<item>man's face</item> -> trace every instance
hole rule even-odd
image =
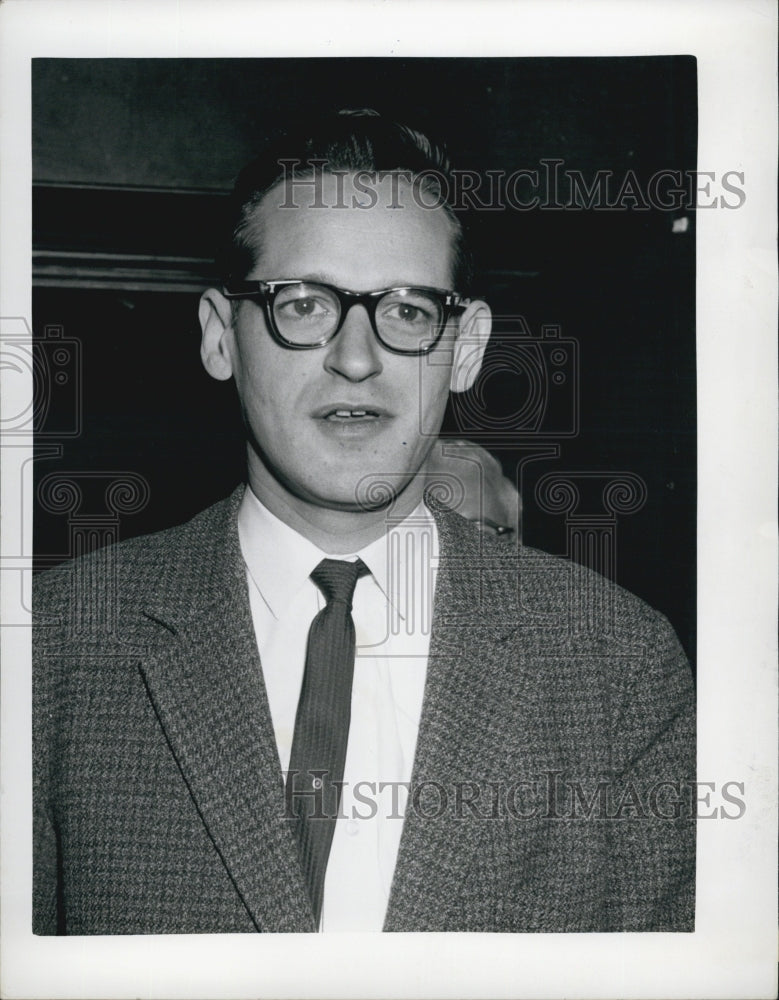
[[[363,305],[352,306],[337,336],[322,348],[300,351],[280,347],[269,333],[261,306],[253,301],[241,301],[223,335],[222,348],[235,380],[252,443],[249,453],[249,482],[269,473],[290,494],[310,504],[331,509],[353,510],[388,497],[378,484],[390,484],[393,492],[401,492],[421,467],[442,423],[452,376],[452,349],[458,323],[451,320],[439,344],[429,355],[418,357],[392,354],[378,343]],[[378,203],[371,208],[312,207],[310,189],[294,189],[295,208],[281,208],[286,194],[280,185],[267,194],[255,212],[249,236],[260,248],[248,280],[310,279],[358,292],[410,285],[450,289],[453,224],[442,209],[426,209],[415,203],[409,188],[400,187],[400,207],[394,207],[389,177],[377,186]],[[336,178],[324,174],[324,203],[350,205],[354,189],[349,178],[341,179],[343,192],[336,191]]]

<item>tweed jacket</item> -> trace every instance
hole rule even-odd
[[[441,548],[427,678],[410,795],[384,930],[549,932],[693,930],[695,826],[683,797],[694,776],[694,703],[690,669],[667,621],[632,595],[561,559],[482,535],[463,519],[428,497],[438,526]],[[252,621],[236,523],[242,489],[180,527],[113,546],[39,576],[34,584],[34,931],[39,934],[114,934],[314,931],[315,927],[284,806],[283,783]]]

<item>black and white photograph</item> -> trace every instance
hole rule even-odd
[[[4,509],[13,483],[19,544],[3,538],[4,658],[25,654],[27,737],[15,746],[29,776],[21,830],[27,878],[13,893],[27,952],[56,955],[88,996],[473,995],[638,995],[649,974],[654,996],[695,996],[694,965],[722,915],[716,857],[736,836],[747,846],[745,887],[764,852],[745,830],[775,830],[769,721],[760,730],[766,760],[744,754],[746,701],[763,710],[773,672],[764,644],[743,660],[744,704],[722,715],[712,578],[741,587],[728,504],[740,503],[744,479],[725,491],[720,467],[733,443],[710,433],[712,356],[722,366],[722,316],[710,323],[711,246],[753,208],[747,148],[708,159],[710,62],[687,47],[528,51],[310,46],[295,54],[266,42],[255,52],[90,44],[83,53],[36,46],[30,57],[26,260],[30,309],[2,309],[3,376],[26,388],[3,413]],[[772,955],[752,932],[757,955],[717,981],[723,995],[771,995]],[[740,356],[754,359],[772,303],[768,282]],[[209,952],[252,958],[222,986]],[[435,974],[470,952],[491,974]],[[262,6],[232,5],[232,27],[262,23]],[[743,925],[768,934],[772,893]],[[604,970],[624,946],[638,957],[611,982]],[[545,984],[538,970],[558,955],[572,956]],[[388,976],[369,955],[410,964]],[[739,767],[717,755],[729,742],[741,752]],[[535,950],[535,969],[523,976],[516,959]],[[712,523],[712,481],[724,492]],[[423,4],[425,25],[447,8]],[[155,956],[139,986],[136,963]],[[596,951],[595,970],[572,973]],[[744,385],[730,387],[741,411]]]

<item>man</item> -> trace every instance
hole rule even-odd
[[[369,113],[342,113],[248,166],[237,183],[230,240],[222,257],[224,283],[201,298],[202,360],[211,376],[236,382],[247,433],[248,486],[180,528],[128,542],[48,574],[36,584],[35,767],[35,931],[46,934],[169,933],[339,930],[550,931],[691,930],[693,925],[694,829],[683,806],[694,766],[690,670],[666,621],[631,595],[557,559],[486,536],[424,489],[449,392],[469,389],[478,373],[491,328],[487,303],[468,297],[471,268],[461,223],[446,201],[447,158],[427,137]],[[109,628],[93,626],[96,595],[109,604]],[[455,476],[449,502],[458,505]]]

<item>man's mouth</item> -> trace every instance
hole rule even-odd
[[[388,412],[380,408],[365,406],[356,406],[338,403],[319,408],[314,414],[315,417],[330,422],[350,422],[373,421],[389,416]]]
[[[349,410],[340,409],[329,412],[324,419],[331,420],[344,420],[367,419],[376,419],[379,415],[374,411],[359,409]]]

